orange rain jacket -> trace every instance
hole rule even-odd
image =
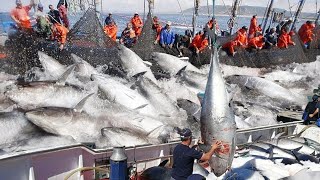
[[[153,28],[156,32],[156,40],[159,41],[160,39],[160,35],[162,28],[161,23],[160,25],[159,21],[157,21],[153,20]]]
[[[243,47],[247,46],[248,42],[247,38],[247,34],[245,30],[243,29],[239,29],[241,30],[238,30],[236,38],[233,40],[236,41],[238,46],[242,46]]]
[[[133,24],[133,29],[135,32],[136,36],[139,36],[141,34],[143,25],[143,22],[139,16],[135,16],[137,17],[133,17],[131,20],[132,26]]]
[[[21,8],[16,8],[11,11],[10,14],[10,15],[14,17],[18,20],[20,21],[19,27],[27,29],[31,29],[31,24],[29,14],[30,9],[31,11],[31,6],[24,6],[20,9]]]
[[[305,23],[305,24],[302,25],[298,32],[298,34],[302,42],[305,44],[308,42],[312,41],[314,27],[313,25],[309,25]]]
[[[54,37],[56,37],[59,43],[64,44],[65,44],[67,38],[67,34],[69,31],[67,28],[58,23],[55,23],[54,26],[56,27],[56,31],[54,33]]]
[[[116,38],[118,29],[116,25],[114,24],[108,24],[110,25],[106,25],[104,28],[104,30],[105,34],[115,41],[116,41]]]
[[[203,51],[209,44],[208,39],[202,37],[204,36],[202,36],[198,34],[199,35],[196,35],[192,41],[192,44],[191,42],[190,47],[194,47],[199,50],[199,52]]]
[[[249,47],[253,47],[257,49],[259,49],[263,48],[263,47],[265,43],[264,41],[263,43],[263,36],[257,36],[259,37],[254,37],[249,40],[248,45]]]
[[[290,34],[284,31],[283,30],[279,38],[278,39],[278,45],[276,45],[280,48],[288,48],[288,45],[293,45],[294,43],[291,38],[291,34],[290,36],[291,32]]]
[[[250,26],[249,29],[249,38],[253,38],[255,35],[255,34],[258,30],[258,28],[257,19],[253,17],[251,20]]]

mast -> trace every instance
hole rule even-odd
[[[295,29],[295,25],[300,14],[304,5],[305,1],[306,0],[300,0],[298,8],[295,14],[293,23],[291,27],[291,31]]]
[[[273,6],[274,0],[271,0],[268,8],[265,20],[264,19],[262,33],[263,35],[266,29],[266,27],[269,17],[270,17]]]
[[[231,17],[229,21],[229,24],[228,24],[230,28],[230,34],[234,33],[233,32],[234,23],[237,16],[237,13],[239,5],[239,0],[235,0],[232,8],[232,12]]]
[[[215,16],[215,0],[211,0],[213,1],[213,4],[212,15],[213,13],[212,18],[214,20],[213,24],[214,22],[213,26],[213,30],[212,28],[213,34],[212,38],[211,36],[213,44],[217,43],[216,42],[216,31]]]
[[[194,37],[196,33],[197,19],[197,18],[199,14],[199,8],[200,0],[194,0],[194,6],[193,21],[192,20],[193,28],[193,37]]]
[[[319,23],[320,13],[320,9],[317,13],[317,17],[315,21],[315,25],[318,25]]]
[[[99,8],[103,7],[101,5],[101,0],[94,0],[94,4],[96,13],[98,18],[99,18],[100,21],[101,19],[101,9]]]
[[[154,0],[148,0],[149,6],[148,5],[149,11],[149,12],[152,16],[154,12]]]

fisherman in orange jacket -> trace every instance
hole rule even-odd
[[[262,49],[264,46],[266,39],[260,34],[256,37],[254,37],[250,39],[248,43],[248,47],[256,49]]]
[[[246,48],[248,43],[247,38],[247,32],[248,28],[245,26],[243,26],[239,31],[238,29],[237,35],[235,39],[229,42],[228,42],[221,47],[230,55],[234,56],[235,52],[235,47],[238,46],[243,47],[241,48]]]
[[[314,25],[311,21],[307,21],[306,23],[302,25],[298,32],[298,34],[301,40],[305,46],[309,49],[310,47],[311,42],[313,39],[313,35],[314,37],[313,31],[315,26]]]
[[[112,22],[104,27],[104,31],[106,35],[110,37],[112,40],[116,41],[117,32],[118,30],[117,26],[113,20]]]
[[[34,4],[31,4],[27,6],[23,6],[21,0],[16,0],[16,8],[13,9],[10,13],[11,18],[17,23],[18,27],[24,30],[30,31],[32,29],[29,15],[29,11],[30,11],[33,5]],[[33,2],[32,0],[31,2]]]
[[[61,50],[63,49],[66,42],[67,36],[67,34],[69,31],[67,28],[62,25],[58,23],[55,23],[52,27],[53,37],[56,38],[59,44],[59,49]]]
[[[218,24],[216,20],[217,19],[209,19],[211,20],[207,22],[207,27],[212,30],[213,30],[214,24],[216,28],[216,32],[220,31],[219,25]]]
[[[191,45],[190,43],[190,48],[195,54],[199,54],[201,52],[207,47],[208,47],[209,44],[208,39],[206,35],[203,31],[200,31],[194,38],[192,41]]]
[[[142,32],[143,22],[137,12],[133,15],[135,16],[131,19],[132,27],[133,25],[133,29],[135,32],[136,36],[140,36],[141,32]]]
[[[154,44],[158,44],[158,43],[160,39],[160,35],[162,28],[162,27],[157,16],[154,16],[153,19],[153,24],[152,28],[156,31],[156,39],[154,43]]]
[[[287,29],[283,29],[281,33],[281,34],[278,39],[278,44],[276,45],[280,48],[288,48],[289,45],[294,45],[296,44],[292,41],[291,36],[292,35],[294,35],[290,32],[289,34]]]
[[[251,20],[249,31],[248,37],[250,38],[248,39],[255,37],[256,33],[258,30],[258,25],[256,16],[258,15],[254,15]]]

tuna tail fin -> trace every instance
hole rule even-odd
[[[184,71],[185,73],[187,66],[188,65],[185,66],[179,70],[176,74],[176,76],[181,76]]]
[[[147,61],[143,61],[143,62],[147,67],[151,67],[153,64],[151,62]]]
[[[84,106],[88,98],[89,98],[95,93],[92,93],[88,95],[79,102],[73,109],[74,112],[82,112]]]
[[[83,59],[75,54],[72,53],[71,56],[74,63],[77,64],[83,63]]]
[[[143,108],[147,106],[149,104],[144,104],[142,105],[137,107],[132,110],[138,110]]]
[[[61,76],[56,82],[56,84],[61,85],[65,85],[67,79],[73,71],[75,69],[75,65],[71,65]]]
[[[133,78],[137,79],[142,76],[146,74],[147,72],[148,71],[144,71],[139,73],[138,73],[132,76]]]
[[[167,159],[163,161],[157,166],[162,167],[163,167],[170,161]]]

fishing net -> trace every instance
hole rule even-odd
[[[91,8],[89,8],[76,24],[73,27],[70,31],[68,35],[68,41],[70,45],[72,45],[82,47],[113,47],[117,44],[110,37],[106,36],[104,32],[97,16],[96,13],[95,9]]]

